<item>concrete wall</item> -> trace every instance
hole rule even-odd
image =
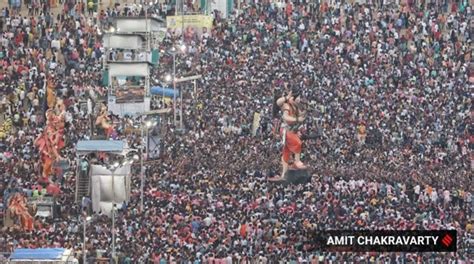
[[[141,49],[144,45],[146,43],[140,35],[131,34],[123,35],[111,34],[108,34],[104,35],[104,45],[106,48],[119,49],[133,49],[131,50]]]
[[[146,32],[150,31],[154,32],[159,31],[166,27],[165,22],[160,22],[155,19],[147,18],[148,19],[142,18],[134,18],[123,17],[115,19],[117,33],[131,33]]]
[[[109,78],[113,77],[114,76],[148,76],[149,74],[149,65],[148,63],[138,62],[132,62],[128,63],[110,63],[108,64],[109,70]],[[110,84],[112,80],[110,78],[109,82]]]

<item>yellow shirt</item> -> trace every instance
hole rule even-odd
[[[468,233],[471,232],[471,231],[473,227],[471,223],[468,223],[466,226],[466,230]]]
[[[371,201],[371,203],[374,207],[376,205],[378,201],[376,200],[378,199],[373,198]]]

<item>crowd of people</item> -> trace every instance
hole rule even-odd
[[[389,262],[472,263],[474,236],[472,226],[473,199],[472,194],[472,108],[470,89],[474,83],[474,68],[471,62],[471,7],[460,0],[445,10],[429,5],[380,6],[335,3],[316,6],[294,3],[281,7],[268,3],[242,5],[242,10],[224,19],[216,14],[213,30],[184,40],[169,30],[160,47],[163,51],[179,44],[186,45],[186,52],[177,55],[177,76],[202,74],[196,94],[184,94],[184,133],[177,133],[173,124],[163,123],[163,156],[155,163],[146,163],[145,210],[140,212],[139,173],[133,173],[132,199],[118,214],[116,225],[116,249],[120,263],[251,263],[298,263]],[[75,142],[91,138],[91,115],[97,114],[86,102],[96,100],[106,93],[102,81],[102,58],[105,54],[101,40],[101,31],[93,17],[66,9],[54,15],[49,10],[30,17],[14,15],[5,9],[0,40],[0,76],[2,88],[2,123],[11,122],[1,133],[0,190],[33,189],[42,172],[39,154],[33,143],[44,125],[46,83],[49,77],[54,80],[57,96],[64,99],[67,111],[63,157],[69,160],[72,173],[56,175],[50,179],[62,188],[58,200],[62,210],[57,218],[35,219],[35,231],[27,232],[14,228],[1,229],[0,251],[20,247],[64,247],[73,249],[81,256],[83,205],[74,203],[75,181]],[[306,252],[301,246],[315,231],[323,229],[456,229],[458,233],[458,251],[454,253],[352,253]],[[307,113],[305,130],[309,137],[304,143],[303,160],[310,168],[313,181],[304,185],[275,185],[267,180],[280,172],[281,144],[276,132],[280,113],[273,111],[274,98],[295,88],[300,89]],[[87,231],[88,258],[102,254],[111,257],[111,219],[100,214],[94,217]],[[152,79],[161,79],[172,70],[172,56],[163,55]],[[118,5],[102,13],[99,19],[103,23],[115,15],[140,15],[143,10],[125,11]],[[134,146],[140,141],[137,134],[125,134],[121,126],[125,121],[115,117],[118,136]],[[262,117],[255,135],[251,131],[256,111]],[[157,102],[161,107],[170,102]]]

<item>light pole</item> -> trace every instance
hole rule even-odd
[[[173,77],[169,74],[168,73],[165,77],[165,81],[168,83],[171,82],[172,78]],[[163,108],[165,108],[165,90],[163,89],[162,107]]]
[[[180,130],[183,130],[183,86],[181,86],[180,93]],[[183,53],[186,51],[186,47],[183,43],[180,48]]]
[[[113,198],[112,217],[112,255],[113,263],[117,263],[115,261],[115,209],[116,211],[115,187],[114,181],[115,175],[115,171],[120,165],[120,163],[119,162],[115,162],[113,165],[111,172],[112,172],[112,180]]]
[[[176,50],[174,47],[170,50],[172,51],[173,59],[173,89],[174,93],[173,98],[173,117],[174,119],[173,124],[176,125],[176,87]]]
[[[199,75],[196,75],[192,76],[182,77],[180,78],[175,80],[175,83],[180,83],[189,81],[193,81],[194,85],[194,92],[191,92],[193,100],[194,98],[194,94],[196,94],[196,80],[201,78],[203,76]],[[184,88],[185,87],[181,86],[180,93],[180,126],[179,128],[180,132],[183,132],[184,128],[183,107],[184,104],[183,99]],[[186,48],[183,44],[182,49],[183,53],[184,52]],[[168,77],[165,79],[169,79]]]
[[[87,216],[87,218],[84,214],[83,227],[83,263],[86,264],[87,259],[86,242],[86,223],[92,219],[90,216]]]
[[[146,145],[146,155],[148,158],[148,134],[149,128],[150,128],[156,125],[156,122],[148,121],[145,124],[142,120],[141,129],[141,140],[142,140],[140,148],[141,164],[141,174],[140,199],[140,211],[143,212],[144,210],[144,189],[145,179],[144,174],[145,170],[144,165],[144,150]],[[143,137],[144,131],[145,128],[146,130],[145,132],[146,138]]]
[[[112,257],[113,263],[116,263],[115,258],[116,254],[115,241],[115,213],[116,207],[115,200],[113,201],[112,216]]]
[[[143,168],[144,164],[143,157],[144,159],[143,151],[144,153],[144,148],[143,127],[143,123],[144,117],[142,117],[141,132],[141,138],[140,155],[141,159],[140,172],[141,181],[140,190],[140,212],[143,213],[144,193],[144,175]]]
[[[115,171],[120,165],[120,163],[119,162],[115,162],[113,165],[111,172],[112,172],[112,181],[113,197],[113,202],[115,205],[115,188],[114,181],[115,175]]]
[[[173,83],[173,93],[174,91],[173,98],[173,123],[175,127],[177,124],[176,102],[176,55],[177,49],[173,46],[171,49],[170,53],[172,54],[173,58],[173,77],[172,75]],[[181,52],[185,53],[184,52],[186,51],[186,47],[183,43],[180,47]],[[182,106],[181,104],[180,108],[181,110],[180,117],[182,120]],[[179,122],[181,123],[180,127],[182,130],[182,121]],[[182,93],[180,96],[182,100]]]
[[[182,132],[183,128],[183,85],[181,85],[180,94],[180,129]]]
[[[107,58],[106,59],[106,64],[107,62],[110,58],[110,52],[111,54],[110,49],[111,51],[110,43],[110,39],[115,32],[115,28],[114,27],[110,27],[107,35],[107,47],[106,54]]]

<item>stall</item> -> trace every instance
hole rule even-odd
[[[40,264],[71,264],[78,263],[78,260],[74,256],[73,252],[69,249],[61,248],[43,248],[33,249],[23,248],[19,248],[14,250],[9,259],[8,263],[21,264],[33,264],[31,263]]]

